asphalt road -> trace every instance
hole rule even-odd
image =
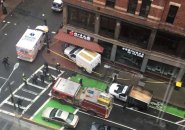
[[[4,84],[4,79],[8,77],[13,68],[13,65],[17,62],[21,63],[20,64],[19,68],[16,70],[10,79],[10,82],[15,81],[13,85],[10,86],[14,92],[22,83],[21,76],[23,72],[29,77],[44,63],[44,60],[41,53],[39,53],[36,59],[33,63],[25,62],[26,61],[17,60],[16,55],[15,46],[18,41],[27,28],[34,28],[38,25],[43,25],[43,19],[46,19],[50,30],[50,32],[54,32],[58,30],[62,22],[62,14],[52,12],[50,8],[52,0],[25,0],[25,2],[18,6],[13,13],[6,18],[5,22],[0,24],[0,60],[4,57],[8,56],[10,60],[10,64],[11,64],[9,69],[5,69],[1,63],[0,66],[0,85]],[[113,125],[121,128],[124,130],[132,129],[143,130],[175,130],[179,127],[173,123],[180,120],[179,118],[166,114],[165,114],[164,118],[166,119],[160,124],[156,122],[156,118],[158,111],[150,109],[145,113],[138,112],[134,110],[130,109],[124,109],[116,104],[113,109],[109,118],[105,120],[97,117],[93,117],[81,111],[77,114],[80,116],[80,120],[79,124],[75,130],[87,130],[92,122],[102,122],[106,124]],[[30,93],[30,89],[35,88],[31,91],[34,91],[36,96],[37,93],[43,93],[34,103],[28,111],[25,111],[24,116],[28,118],[31,117],[34,112],[49,98],[48,94],[50,90],[45,88],[41,85],[36,86],[30,85],[31,86],[27,91],[24,87],[15,94],[25,97],[25,92]],[[3,102],[10,94],[9,90],[7,85],[3,87],[0,95],[0,102]],[[32,99],[31,95],[26,94],[28,99],[24,99],[23,109],[27,107],[29,103],[29,99]],[[65,77],[69,76],[72,73],[67,71],[64,74]],[[10,106],[5,106],[5,109],[9,110]],[[6,100],[10,103],[10,99]],[[51,33],[51,37],[54,35]],[[170,120],[171,122],[167,121],[165,120]],[[32,92],[33,97],[34,93]]]

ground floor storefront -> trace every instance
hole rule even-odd
[[[153,74],[159,77],[163,77],[167,79],[169,79],[171,78],[175,80],[181,81],[185,80],[184,68],[182,66],[177,60],[173,60],[169,61],[165,56],[161,57],[155,57],[153,56],[149,57],[148,54],[146,54],[137,50],[133,50],[132,48],[129,48],[121,46],[117,46],[106,41],[105,42],[100,40],[99,44],[104,46],[104,52],[102,53],[102,57],[106,59],[111,60],[114,62],[122,64],[128,67],[141,72],[146,73]],[[113,57],[115,58],[110,58]],[[173,64],[174,62],[174,66]]]

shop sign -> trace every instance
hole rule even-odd
[[[124,48],[123,46],[122,50],[126,51],[129,55],[130,54],[143,58],[144,57],[144,53],[139,52],[128,48]]]
[[[69,30],[68,29],[68,34],[72,36],[80,38],[88,41],[92,41],[93,39],[91,37],[81,33],[76,32]]]

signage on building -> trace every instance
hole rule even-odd
[[[93,41],[93,38],[84,34],[80,33],[74,31],[68,30],[67,33],[72,36],[76,37],[89,41]]]
[[[143,58],[144,57],[144,53],[139,52],[128,48],[124,48],[123,46],[122,50],[126,51],[129,55],[130,54]]]

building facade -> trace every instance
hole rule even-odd
[[[177,81],[181,81],[185,82],[185,10],[185,2],[182,0],[64,0],[63,15],[63,28],[64,32],[68,33],[71,31],[76,32],[84,36],[88,36],[89,40],[92,40],[102,46],[104,49],[101,56],[105,59],[124,65],[129,68],[148,74],[152,74],[157,76],[161,76],[167,78],[173,77]]]

